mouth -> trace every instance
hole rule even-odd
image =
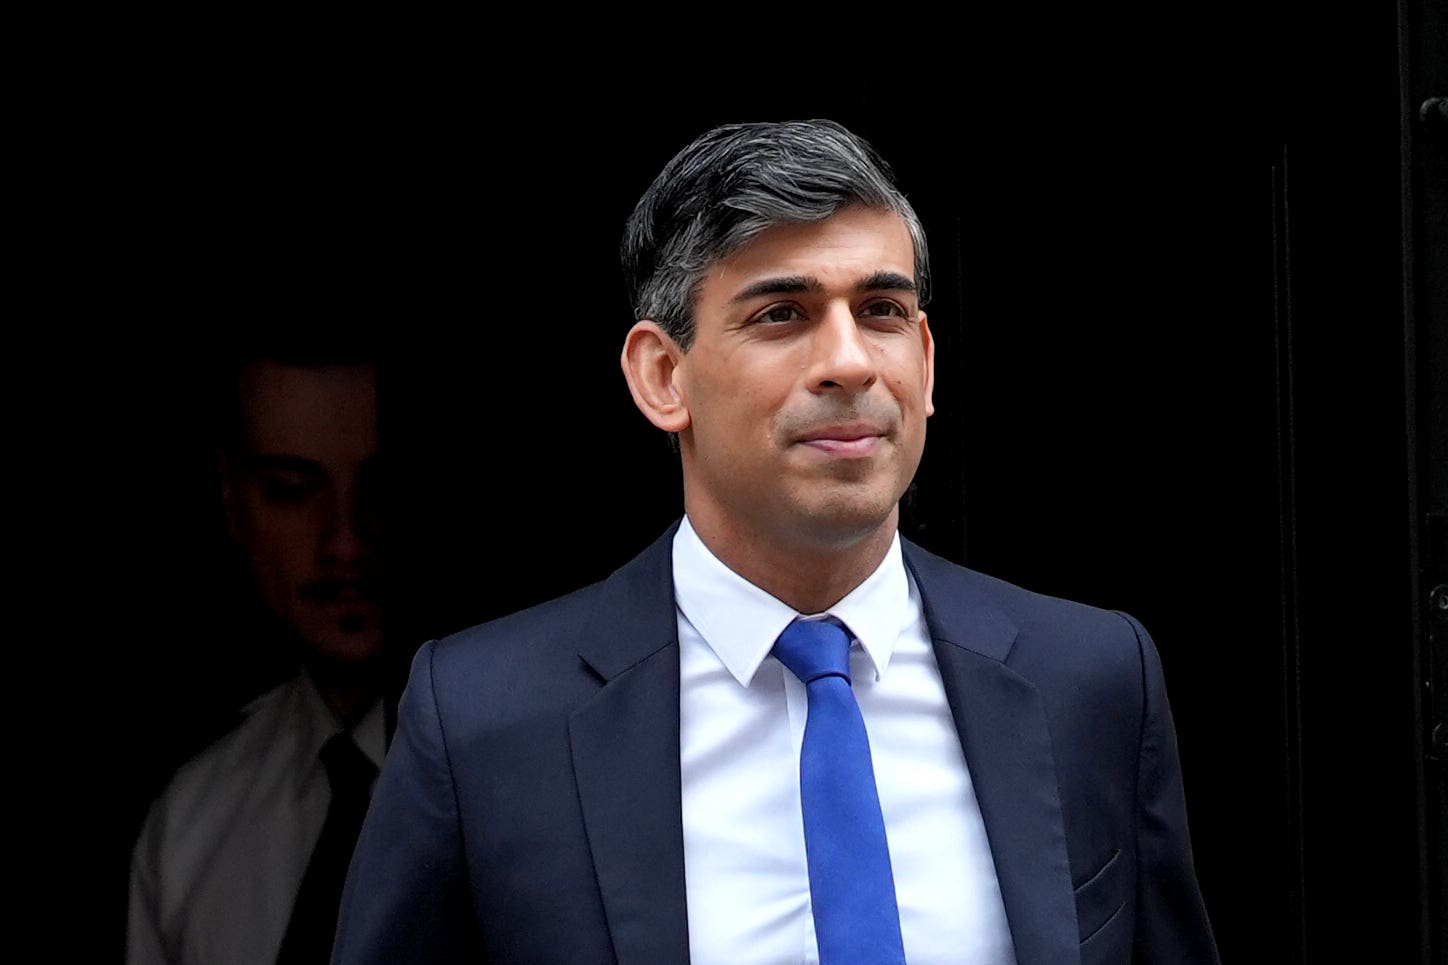
[[[371,580],[316,580],[303,585],[298,594],[305,600],[315,603],[340,605],[344,606],[374,603],[377,599],[376,587]]]
[[[880,444],[886,432],[880,425],[862,422],[852,422],[819,427],[806,432],[798,438],[797,443],[831,455],[844,456],[862,456],[871,454]]]

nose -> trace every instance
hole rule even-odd
[[[870,388],[877,376],[874,358],[857,321],[848,305],[831,306],[813,333],[813,368],[811,381],[815,391],[856,393]]]
[[[363,486],[353,485],[342,488],[325,506],[320,552],[325,559],[349,567],[359,563],[372,551],[371,499]]]

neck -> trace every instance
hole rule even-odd
[[[791,542],[746,531],[737,525],[727,525],[705,513],[689,512],[689,522],[705,546],[732,571],[804,615],[824,612],[865,581],[880,565],[895,538],[899,512],[897,507],[880,526],[855,538]]]
[[[306,668],[320,696],[337,721],[349,730],[355,727],[383,695],[378,675],[368,667],[357,667],[333,661],[310,659],[306,663]]]

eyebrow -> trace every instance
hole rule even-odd
[[[790,294],[805,292],[816,293],[823,291],[824,287],[818,279],[810,276],[781,276],[762,279],[747,286],[732,297],[731,303],[739,303],[765,295]],[[877,271],[859,282],[855,287],[856,292],[883,291],[881,290],[916,292],[917,286],[913,280],[897,272],[889,271]]]
[[[917,287],[913,279],[893,271],[879,271],[868,277],[857,286],[857,290],[862,292],[883,290],[902,291],[913,293],[917,292]]]
[[[244,464],[250,472],[295,472],[309,474],[319,474],[323,472],[322,467],[316,461],[295,456],[270,454],[244,456]]]

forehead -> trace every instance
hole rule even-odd
[[[370,365],[295,366],[264,360],[243,367],[238,376],[240,436],[243,447],[255,454],[288,454],[325,461],[370,452],[376,448],[377,429],[376,422],[375,369]]]
[[[850,285],[879,272],[890,272],[914,279],[914,249],[905,219],[894,212],[852,204],[823,221],[780,225],[765,230],[735,251],[711,265],[704,279],[704,288],[723,298],[764,278],[801,276],[817,280],[826,286]]]

